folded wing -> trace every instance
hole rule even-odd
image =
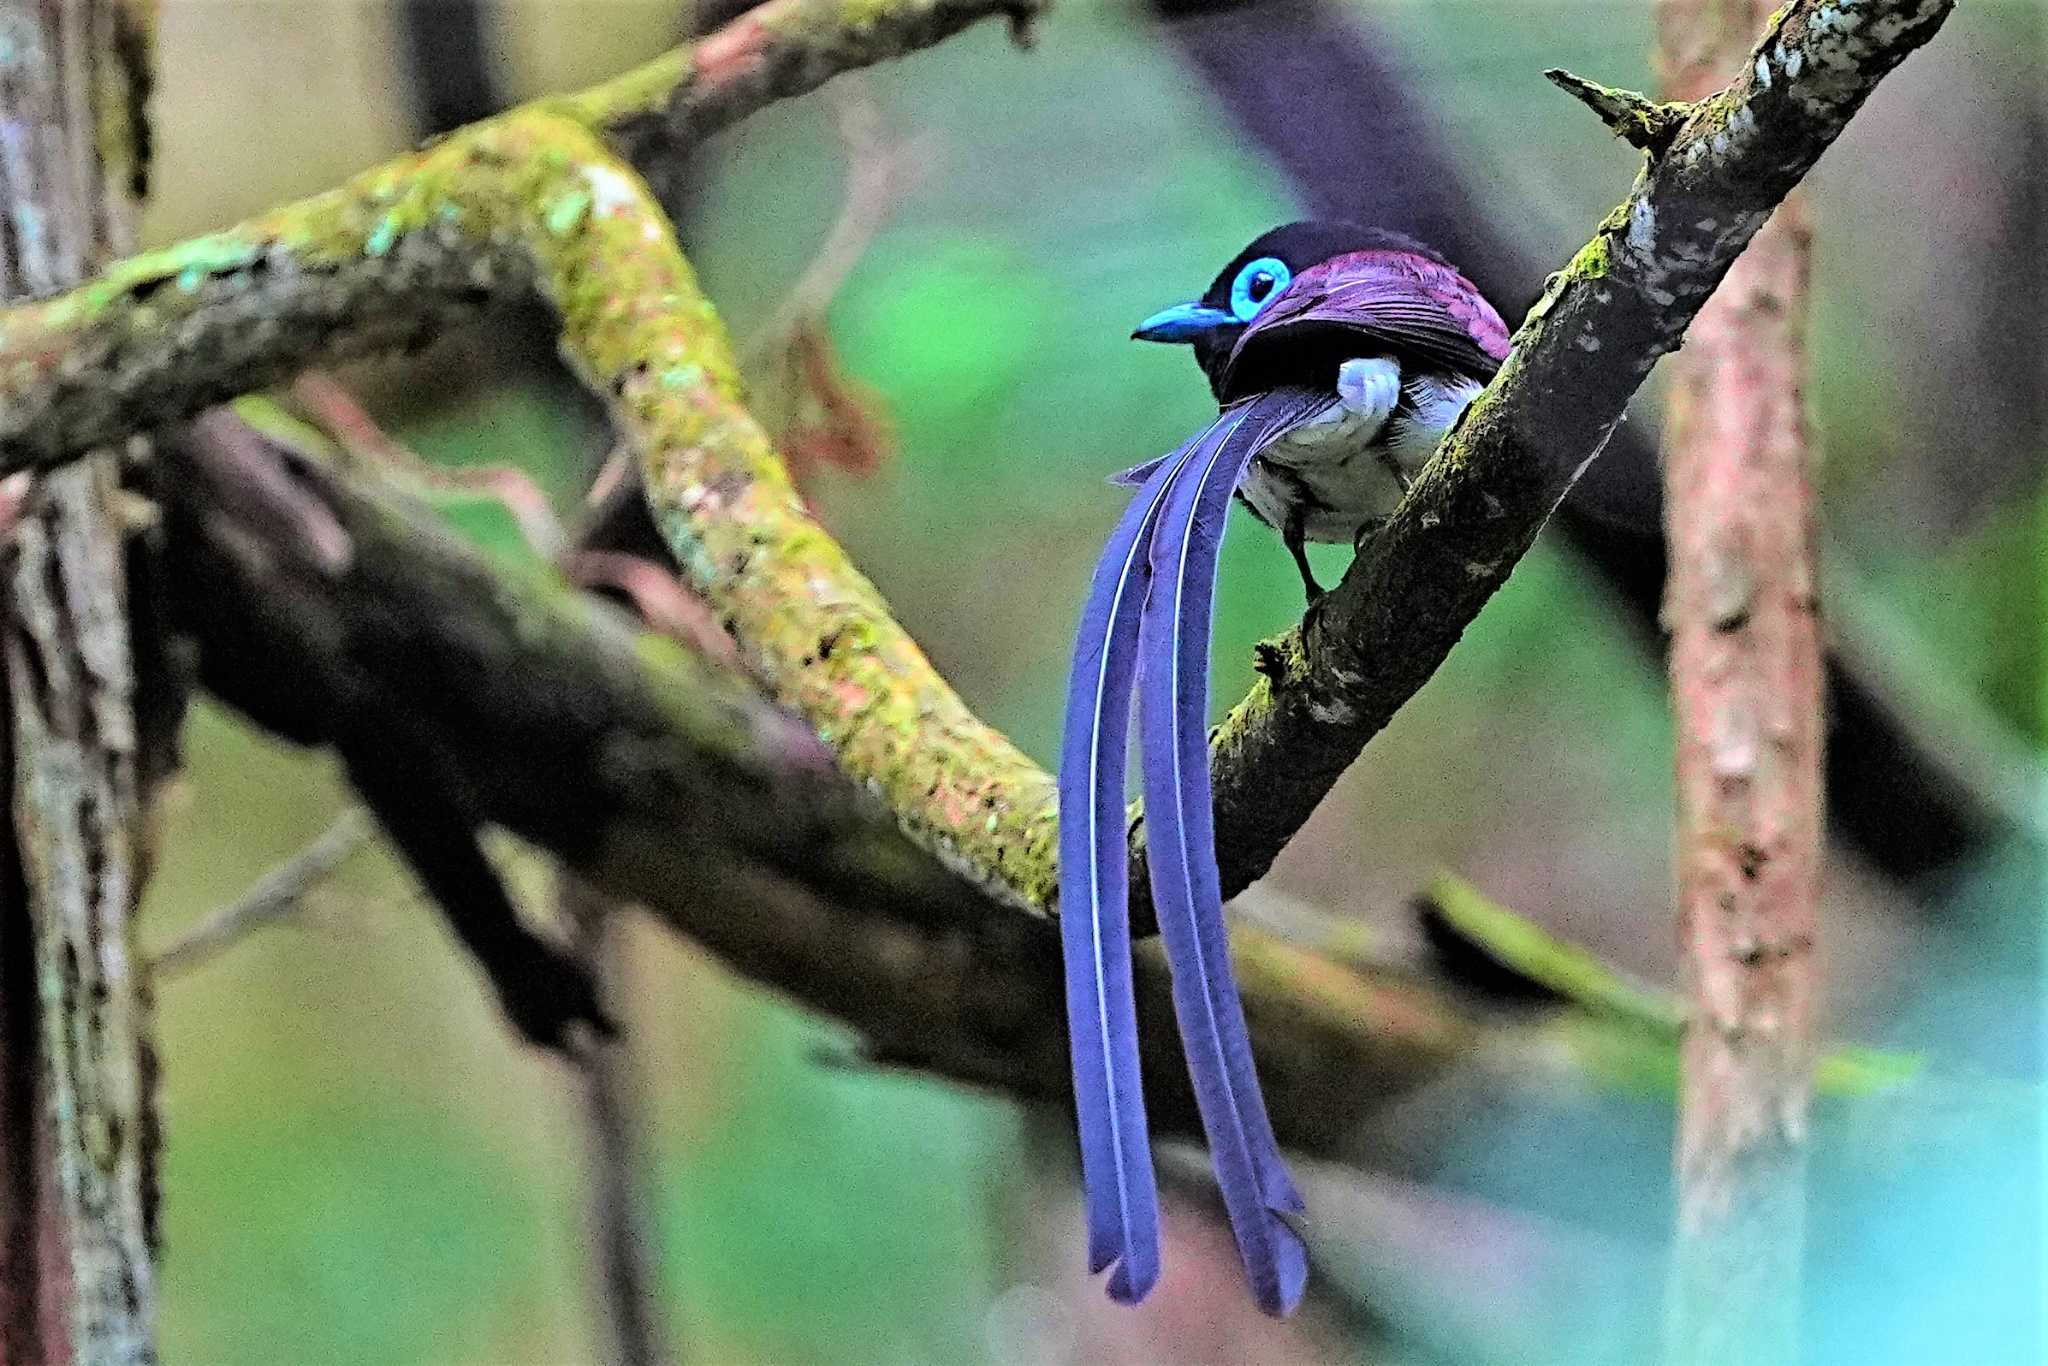
[[[1222,388],[1226,400],[1268,387],[1276,377],[1302,379],[1304,366],[1319,352],[1359,355],[1377,351],[1416,359],[1482,382],[1490,379],[1508,353],[1508,330],[1498,314],[1471,283],[1454,268],[1404,252],[1364,251],[1340,256],[1302,272],[1246,330],[1233,350]]]

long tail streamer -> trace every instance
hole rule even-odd
[[[1176,472],[1151,542],[1152,586],[1142,618],[1139,671],[1142,770],[1153,898],[1171,967],[1177,1019],[1218,1182],[1255,1300],[1268,1314],[1286,1314],[1299,1302],[1307,1277],[1306,1251],[1298,1233],[1280,1215],[1304,1208],[1279,1154],[1255,1073],[1247,1024],[1231,972],[1216,856],[1207,735],[1208,673],[1214,590],[1230,498],[1251,459],[1280,432],[1331,400],[1326,396],[1282,388],[1232,408],[1197,443],[1196,454]]]
[[[1254,1073],[1248,1030],[1230,972],[1215,853],[1206,735],[1208,645],[1218,557],[1231,494],[1256,451],[1331,400],[1327,395],[1280,389],[1233,407],[1187,445],[1125,477],[1140,487],[1099,561],[1074,651],[1060,779],[1061,916],[1071,1043],[1088,1215],[1090,1271],[1118,1266],[1108,1285],[1111,1298],[1133,1303],[1150,1291],[1159,1273],[1157,1195],[1140,1084],[1130,953],[1124,795],[1130,705],[1139,688],[1143,782],[1151,846],[1151,879],[1189,1068],[1225,1205],[1257,1302],[1268,1313],[1285,1314],[1298,1303],[1306,1278],[1306,1250],[1282,1215],[1303,1207],[1281,1160]]]
[[[1160,1272],[1157,1192],[1141,1089],[1128,920],[1128,859],[1123,808],[1129,723],[1152,534],[1174,473],[1194,449],[1192,443],[1156,465],[1116,527],[1098,564],[1078,633],[1069,687],[1059,782],[1060,904],[1070,1042],[1085,1191],[1091,1274],[1117,1265],[1108,1287],[1111,1298],[1133,1304],[1150,1292]]]

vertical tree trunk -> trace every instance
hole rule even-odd
[[[40,1266],[43,1273],[0,1298],[11,1319],[0,1333],[7,1364],[153,1362],[155,1317],[153,1147],[155,1140],[148,994],[132,929],[144,869],[138,742],[124,552],[124,502],[116,456],[109,451],[39,480],[13,529],[6,555],[4,657],[10,700],[15,896],[2,908],[0,984],[11,996],[0,1046],[9,1108],[0,1121],[10,1270]],[[131,246],[133,198],[142,189],[145,10],[109,0],[0,0],[0,300],[43,294],[76,282]],[[32,1017],[12,996],[30,978],[39,1008]],[[30,1236],[59,1255],[38,1257],[23,1251]],[[42,1093],[17,1109],[21,1090]]]
[[[1667,1361],[1727,1366],[1797,1360],[1821,805],[1820,660],[1814,584],[1811,461],[1802,408],[1809,233],[1803,196],[1795,192],[1737,262],[1675,355],[1666,429],[1666,519],[1671,568],[1666,594],[1677,739],[1677,878],[1682,960],[1691,1004],[1684,1044],[1677,1151],[1678,1215],[1668,1320]],[[1658,0],[1660,56],[1666,98],[1698,99],[1726,84],[1766,20],[1765,0]]]

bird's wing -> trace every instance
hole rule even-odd
[[[1258,1305],[1269,1314],[1286,1314],[1299,1302],[1307,1277],[1306,1252],[1299,1235],[1280,1215],[1300,1212],[1303,1204],[1282,1162],[1256,1077],[1246,1021],[1231,972],[1216,854],[1207,738],[1208,676],[1212,611],[1220,548],[1233,492],[1255,454],[1283,432],[1331,404],[1330,394],[1284,387],[1226,409],[1173,471],[1150,543],[1151,585],[1143,611],[1138,674],[1141,756],[1152,896],[1172,972],[1173,997],[1196,1098],[1232,1230]]]
[[[1273,375],[1285,376],[1291,357],[1323,342],[1344,341],[1344,334],[1364,334],[1397,355],[1416,356],[1482,382],[1491,378],[1508,353],[1508,333],[1504,322],[1476,288],[1454,269],[1406,251],[1366,251],[1341,256],[1302,272],[1253,322],[1238,341],[1226,373],[1226,394],[1266,387]]]

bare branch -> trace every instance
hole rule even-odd
[[[486,495],[498,501],[513,520],[526,544],[542,557],[555,558],[565,550],[568,537],[547,496],[532,477],[518,466],[501,464],[453,467],[435,465],[389,435],[345,387],[325,373],[313,371],[301,375],[292,385],[292,393],[350,458],[391,472],[405,482],[433,489]]]

